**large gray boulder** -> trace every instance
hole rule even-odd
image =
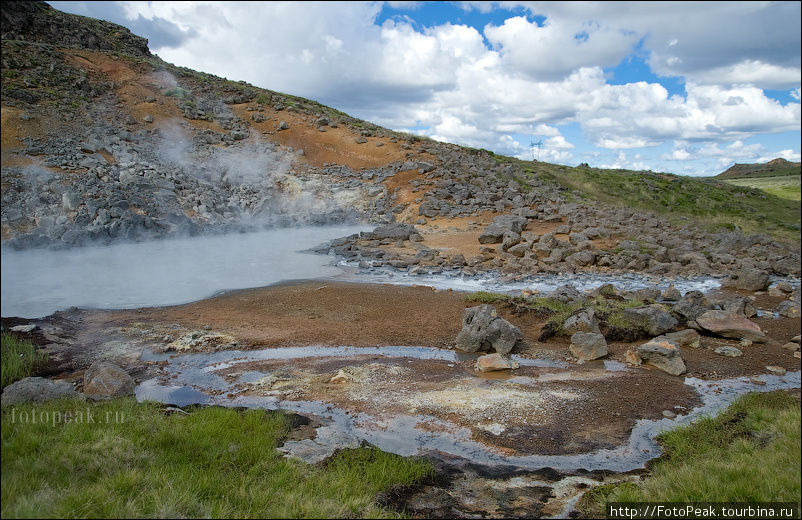
[[[650,364],[671,375],[679,375],[685,372],[686,368],[683,360],[681,356],[681,348],[664,336],[659,336],[638,347],[637,352],[643,362]]]
[[[785,300],[778,305],[777,311],[781,316],[788,317],[792,318],[800,316],[800,302],[798,301]]]
[[[600,358],[608,354],[607,342],[602,334],[592,332],[588,333],[584,332],[577,332],[571,336],[571,343],[569,347],[570,352],[580,361],[586,361]]]
[[[505,232],[511,232],[520,234],[525,227],[529,220],[524,217],[513,215],[501,215],[496,217],[492,223],[486,228],[479,238],[479,242],[483,244],[492,244],[502,242]]]
[[[466,308],[463,312],[462,328],[455,341],[455,348],[467,352],[489,351],[491,348],[501,354],[508,354],[521,337],[520,330],[509,322],[498,316],[496,309],[490,305],[485,304],[474,307]]]
[[[723,282],[721,286],[750,291],[761,291],[766,289],[770,284],[770,276],[768,272],[753,268],[744,268]]]
[[[672,308],[672,312],[684,318],[688,321],[692,321],[705,312],[713,308],[711,303],[700,291],[688,291]]]
[[[767,339],[765,335],[757,324],[751,321],[746,318],[731,311],[710,310],[697,317],[696,322],[702,328],[712,333],[726,338],[741,339],[746,339],[754,342],[765,343]]]
[[[673,317],[659,304],[655,304],[642,307],[624,309],[623,314],[624,318],[640,325],[652,336],[656,336],[672,330],[677,326],[678,321]]]
[[[85,371],[83,391],[86,396],[95,399],[107,399],[109,398],[130,395],[134,393],[135,383],[129,374],[124,370],[118,366],[108,362],[96,361]]]
[[[412,225],[400,223],[389,223],[391,224],[382,225],[377,227],[369,234],[369,238],[379,240],[383,239],[400,240],[408,240],[411,234],[417,233],[417,229]]]
[[[7,386],[3,390],[0,398],[3,407],[28,402],[32,402],[39,403],[54,399],[63,398],[72,398],[80,396],[69,382],[63,381],[53,381],[47,378],[35,377],[26,377]]]

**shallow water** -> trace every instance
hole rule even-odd
[[[748,392],[795,388],[800,387],[800,372],[761,376],[766,385],[755,385],[746,377],[715,381],[686,378],[684,383],[696,389],[703,403],[684,415],[671,419],[636,421],[628,442],[616,448],[580,454],[558,455],[506,456],[473,439],[471,431],[429,415],[399,415],[381,418],[381,428],[376,428],[377,418],[368,413],[341,409],[325,402],[298,400],[283,400],[275,396],[228,396],[234,385],[257,379],[267,373],[246,370],[236,382],[227,381],[215,372],[243,363],[264,360],[282,360],[316,357],[345,357],[355,360],[356,355],[433,360],[452,362],[460,360],[458,352],[427,347],[394,347],[356,348],[347,347],[314,347],[280,348],[251,351],[229,351],[175,355],[144,353],[142,359],[154,361],[163,360],[169,361],[165,369],[170,384],[162,384],[155,380],[146,381],[137,388],[137,399],[148,399],[177,404],[176,391],[184,398],[194,389],[194,399],[182,404],[201,403],[271,409],[283,409],[305,414],[313,414],[328,422],[328,431],[364,440],[384,450],[406,456],[441,453],[464,458],[475,463],[492,466],[511,466],[531,470],[549,467],[559,470],[604,470],[623,472],[643,467],[647,461],[660,455],[660,448],[654,439],[663,430],[686,424],[699,417],[720,411],[741,395]],[[545,378],[513,377],[507,381],[528,386],[548,382]],[[630,370],[623,364],[607,360],[602,365],[606,371],[615,372]],[[567,368],[568,364],[544,360],[528,360],[535,366]],[[554,374],[560,380],[571,380],[571,372]],[[431,425],[440,426],[435,433],[431,429]]]
[[[280,281],[335,276],[342,270],[332,264],[332,257],[300,252],[330,240],[366,230],[365,226],[342,225],[275,229],[255,233],[159,240],[57,250],[32,250],[18,251],[2,248],[2,293],[0,313],[4,316],[40,317],[71,307],[118,309],[180,304],[209,297],[220,291],[266,286]]]

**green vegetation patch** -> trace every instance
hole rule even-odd
[[[733,185],[758,189],[782,199],[800,201],[801,197],[801,176],[784,176],[782,177],[737,178],[733,179],[726,179],[723,181]]]
[[[630,335],[637,336],[645,331],[646,325],[641,322],[635,322],[623,314],[624,309],[643,306],[644,302],[636,299],[628,300],[613,298],[607,298],[603,295],[597,295],[584,300],[565,302],[553,297],[515,296],[483,291],[478,291],[465,296],[465,302],[503,305],[512,308],[515,314],[531,312],[538,316],[549,317],[543,329],[548,330],[548,334],[542,339],[555,335],[564,335],[563,324],[569,317],[583,309],[592,309],[597,320],[621,331],[629,331]]]
[[[260,410],[237,410],[215,407],[193,409],[190,414],[166,414],[161,404],[136,402],[132,397],[98,404],[66,399],[38,405],[7,407],[2,412],[2,517],[220,517],[239,518],[262,517],[289,518],[398,517],[397,513],[375,505],[374,496],[395,486],[408,486],[433,473],[430,463],[388,454],[372,448],[345,450],[334,456],[325,466],[312,466],[286,458],[275,449],[290,429],[288,415]]]
[[[723,227],[732,229],[736,227],[747,233],[768,233],[779,239],[798,242],[800,226],[800,200],[790,200],[750,187],[739,186],[708,178],[692,178],[663,173],[600,169],[585,167],[570,167],[536,163],[535,167],[539,176],[558,183],[577,192],[583,198],[594,199],[620,206],[640,208],[664,215],[670,220],[682,217],[691,217],[701,225],[713,230]]]
[[[2,345],[1,369],[2,389],[12,383],[25,377],[31,376],[36,368],[47,361],[48,357],[45,353],[36,350],[36,348],[30,341],[20,339],[16,336],[10,333],[3,332],[1,341]]]
[[[727,411],[715,418],[705,418],[689,426],[667,432],[658,438],[665,452],[662,457],[650,465],[650,475],[637,483],[601,486],[587,493],[578,506],[584,517],[601,518],[605,516],[605,503],[611,502],[794,502],[800,505],[800,399],[785,392],[778,392],[745,395],[733,404]]]

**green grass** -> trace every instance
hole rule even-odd
[[[160,405],[127,398],[100,403],[65,400],[3,409],[2,414],[2,517],[241,517],[316,518],[339,517],[397,517],[398,513],[376,506],[374,496],[396,485],[409,485],[433,472],[430,463],[388,454],[372,447],[341,451],[324,466],[311,466],[285,458],[274,448],[289,430],[288,419],[283,413],[260,410],[235,410],[216,407],[197,408],[187,415],[165,415]],[[94,424],[51,420],[56,413],[83,411],[94,418]],[[24,415],[51,418],[49,423],[22,421]]]
[[[712,178],[694,178],[662,173],[561,166],[544,163],[533,163],[539,177],[556,182],[574,191],[581,198],[599,200],[623,207],[632,207],[653,211],[671,220],[687,216],[710,230],[721,228],[733,229],[738,228],[747,233],[768,233],[778,239],[799,243],[800,217],[800,200],[788,200],[758,189],[735,185]]]
[[[606,502],[794,502],[800,505],[800,410],[799,399],[780,391],[743,396],[722,414],[714,418],[705,418],[687,427],[680,428],[661,435],[659,439],[665,454],[650,466],[650,475],[639,482],[602,486],[591,491],[582,499],[579,509],[587,517],[603,517]]]
[[[2,347],[2,353],[0,366],[1,370],[2,388],[22,378],[30,376],[38,365],[47,361],[47,355],[37,350],[31,342],[26,340],[21,340],[14,335],[9,333],[3,332],[1,341]]]
[[[758,189],[782,199],[800,201],[801,197],[800,182],[800,176],[784,176],[780,177],[739,178],[723,180],[726,182],[733,185],[753,188]]]

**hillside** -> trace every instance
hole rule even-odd
[[[782,265],[776,272],[798,271],[799,203],[783,201],[756,190],[731,186],[720,182],[644,172],[612,171],[529,162],[388,130],[310,100],[172,65],[149,53],[144,40],[115,25],[55,11],[44,3],[3,3],[2,82],[2,241],[15,248],[64,247],[128,240],[261,229],[265,227],[350,221],[398,222],[414,228],[423,241],[397,248],[387,243],[350,243],[335,250],[339,254],[393,267],[462,268],[468,274],[493,270],[517,275],[582,270],[648,270],[655,273],[726,272],[748,264]],[[478,243],[483,230],[495,217],[513,214],[528,219],[530,232],[513,254]],[[594,255],[580,254],[582,261],[572,255],[590,247]],[[633,240],[640,244],[637,253],[627,249]],[[702,252],[704,261],[686,256]]]
[[[794,162],[790,162],[782,158],[778,158],[765,163],[743,164],[736,164],[720,174],[714,177],[720,179],[752,178],[759,177],[773,177],[794,176],[798,177],[802,175],[802,163]]]

